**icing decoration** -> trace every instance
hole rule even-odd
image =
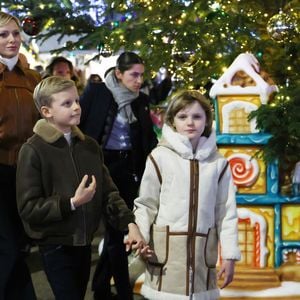
[[[212,99],[217,95],[240,95],[251,94],[260,95],[260,99],[262,104],[267,104],[270,95],[274,92],[278,92],[278,87],[275,85],[271,85],[266,82],[259,74],[260,70],[259,64],[257,60],[253,54],[249,53],[243,53],[238,56],[228,68],[224,74],[214,83],[210,91],[209,95]],[[251,86],[246,86],[232,85],[232,79],[237,72],[243,71],[251,77],[257,85]]]
[[[267,247],[266,246],[266,232],[267,228],[266,221],[263,216],[257,214],[246,208],[237,208],[239,220],[240,219],[249,219],[250,221],[250,225],[255,228],[255,241],[256,239],[255,248],[255,253],[259,256],[255,256],[256,264],[257,264],[261,267],[266,267],[267,261],[267,256],[269,252]]]
[[[241,108],[245,110],[245,112],[249,114],[252,111],[257,110],[257,106],[251,103],[243,101],[234,101],[223,106],[222,112],[223,122],[222,132],[225,133],[230,133],[229,131],[229,127],[230,113],[236,109],[241,109]],[[255,128],[256,126],[256,121],[257,120],[253,119],[250,122],[250,127],[251,133],[256,133],[259,131]]]
[[[283,262],[288,262],[288,257],[290,253],[294,253],[295,255],[296,263],[299,264],[300,264],[300,249],[294,248],[292,249],[287,249],[283,250],[282,254],[282,258]]]
[[[259,174],[259,166],[257,160],[252,157],[249,155],[242,153],[236,153],[238,154],[233,154],[231,155],[227,158],[230,164],[231,169],[234,182],[237,186],[248,186],[246,187],[252,186],[255,181],[256,181]]]

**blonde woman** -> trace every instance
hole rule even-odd
[[[26,238],[22,224],[18,215],[16,204],[15,178],[17,155],[21,146],[32,133],[32,129],[39,116],[34,104],[32,97],[33,91],[40,78],[39,74],[35,71],[28,69],[28,65],[23,63],[25,62],[19,58],[19,51],[21,44],[21,27],[18,19],[11,15],[0,11],[0,264],[1,268],[0,275],[0,299],[36,299],[33,288],[30,275],[24,259],[24,251],[22,251],[27,243]]]

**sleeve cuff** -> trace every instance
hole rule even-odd
[[[74,211],[76,210],[76,208],[73,201],[73,198],[71,198],[70,201],[71,206],[71,210]]]

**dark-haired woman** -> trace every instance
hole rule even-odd
[[[143,82],[144,66],[143,59],[133,52],[124,52],[118,57],[116,67],[107,74],[103,83],[96,83],[90,82],[85,89],[81,97],[80,102],[82,108],[81,129],[87,134],[96,139],[103,148],[105,162],[115,183],[119,190],[120,194],[126,202],[129,208],[133,209],[133,202],[137,195],[140,182],[144,169],[147,156],[155,146],[157,142],[149,112],[149,97],[139,91]],[[127,256],[123,242],[124,234],[107,225],[107,233],[104,239],[103,250],[94,275],[93,286],[95,299],[111,299],[110,280],[113,276],[119,298],[123,300],[132,299],[132,288],[129,281]]]

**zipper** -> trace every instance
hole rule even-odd
[[[80,206],[81,212],[82,210],[83,220],[83,229],[84,227],[83,234],[83,243],[80,244],[82,245],[86,245],[87,243],[87,239],[86,234],[87,230],[86,221],[86,205],[84,204]],[[71,141],[71,145],[69,145],[69,151],[71,159],[74,169],[75,173],[77,178],[78,184],[79,185],[81,181],[79,176],[79,172],[75,161],[73,153],[74,151],[73,143]]]
[[[188,247],[188,260],[189,292],[188,290],[189,299],[193,298],[194,289],[195,255],[194,251],[196,234],[197,216],[197,211],[198,207],[197,203],[198,197],[198,188],[199,170],[198,161],[194,159],[190,161],[190,169],[191,167],[190,176],[190,205],[189,224]]]
[[[18,95],[16,87],[14,90],[16,102],[16,116],[17,114],[16,123],[16,128],[17,132],[16,133],[16,137],[19,137],[20,140],[17,142],[22,142],[22,140],[20,138],[20,124],[21,122],[17,120],[21,119],[21,116],[19,115],[20,107],[20,101]]]

